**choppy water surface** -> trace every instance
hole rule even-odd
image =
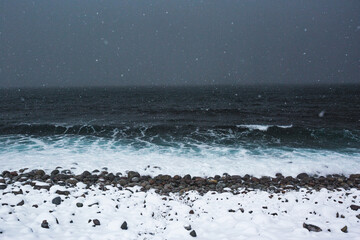
[[[189,173],[207,175],[225,172],[240,174],[250,173],[259,175],[266,174],[273,174],[280,171],[289,174],[295,174],[301,171],[324,174],[336,172],[341,173],[360,172],[360,86],[292,87],[222,87],[114,88],[30,89],[0,89],[0,168],[72,166],[78,168],[97,168],[105,166],[121,171],[129,169],[149,170],[147,166],[160,166],[151,171],[173,173]]]

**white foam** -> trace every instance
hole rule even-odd
[[[249,174],[256,176],[268,175],[273,176],[279,172],[285,175],[295,176],[302,172],[323,175],[336,173],[347,174],[360,172],[360,152],[344,153],[326,150],[302,149],[261,148],[249,150],[245,148],[225,147],[205,145],[199,145],[195,147],[161,147],[149,144],[139,149],[116,141],[98,139],[90,141],[83,137],[68,137],[52,141],[45,139],[28,139],[2,144],[6,149],[0,150],[0,170],[18,170],[22,168],[39,168],[51,170],[58,166],[72,170],[76,173],[85,170],[99,169],[106,167],[112,172],[125,172],[129,170],[135,170],[149,175],[162,174],[188,174],[202,176],[208,176],[225,173],[242,175]]]
[[[255,130],[266,131],[271,127],[276,127],[274,126],[281,128],[290,128],[294,125],[255,125],[249,124],[251,125],[237,125],[237,127],[244,128],[248,128],[250,130]]]

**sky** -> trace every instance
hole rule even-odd
[[[96,0],[34,0],[0,1],[0,87],[21,87],[116,86],[171,85],[248,84],[299,84],[360,83],[360,0],[271,0],[232,0],[210,1],[180,0],[175,1],[161,0]]]

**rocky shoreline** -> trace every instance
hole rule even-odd
[[[310,189],[318,191],[324,188],[328,190],[332,190],[343,189],[348,190],[354,188],[360,190],[360,174],[353,174],[346,176],[337,174],[324,176],[310,175],[303,173],[299,174],[297,177],[285,176],[279,173],[274,177],[263,176],[259,178],[248,175],[243,176],[226,174],[209,177],[200,177],[187,175],[183,176],[157,175],[158,176],[141,175],[137,172],[128,170],[127,174],[117,173],[109,173],[105,167],[102,171],[96,170],[91,172],[85,171],[81,174],[74,174],[69,170],[64,170],[59,167],[48,173],[40,169],[31,170],[25,169],[21,169],[18,171],[3,171],[0,175],[0,190],[6,189],[8,185],[19,182],[25,185],[30,185],[35,189],[45,189],[49,190],[52,186],[57,185],[68,187],[73,187],[80,182],[84,183],[87,187],[94,186],[98,186],[100,190],[106,190],[106,186],[111,185],[120,189],[130,187],[140,186],[140,191],[147,191],[153,188],[156,193],[164,195],[171,193],[178,193],[182,194],[192,190],[196,191],[201,195],[211,191],[222,192],[230,192],[234,194],[240,194],[239,190],[244,191],[260,190],[269,192],[278,193],[290,190],[297,191],[302,188]],[[68,195],[66,191],[58,194]]]

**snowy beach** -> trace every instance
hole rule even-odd
[[[61,172],[57,170],[47,174],[41,170],[21,170],[21,172],[3,172],[0,178],[0,225],[1,239],[159,239],[303,239],[359,239],[360,212],[359,207],[360,203],[359,174],[346,177],[340,175],[316,178],[304,174],[290,180],[294,184],[281,187],[281,183],[286,178],[281,175],[267,183],[256,183],[257,179],[237,176],[216,176],[212,178],[200,178],[205,182],[196,184],[199,178],[193,177],[160,175],[152,177],[139,175],[135,172],[129,172],[124,177],[103,171],[93,173],[85,172],[80,175],[73,175],[68,171]],[[181,187],[186,187],[185,191],[164,191],[167,187],[165,181],[172,184],[177,181]],[[240,184],[231,188],[227,186],[234,183],[233,178]],[[319,186],[319,181],[323,181],[323,188],[316,190]],[[347,189],[337,188],[340,183]],[[215,189],[211,190],[208,186],[215,185]],[[308,185],[315,182],[313,189]],[[198,192],[201,188],[209,191]],[[118,179],[110,181],[113,176]],[[219,183],[224,184],[218,188]]]

